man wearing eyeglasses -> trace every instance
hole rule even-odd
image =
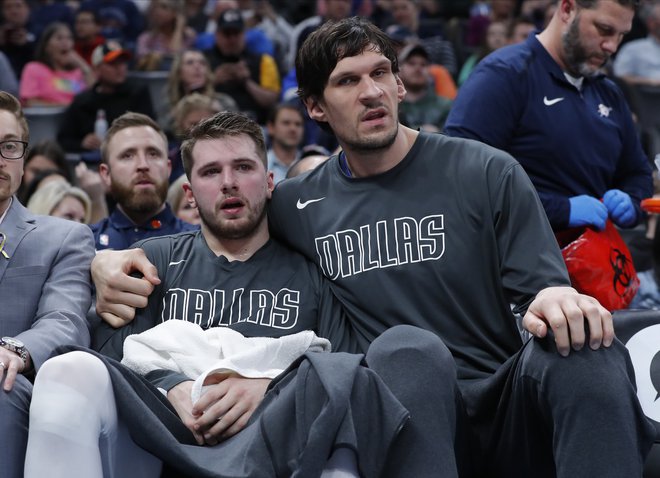
[[[27,123],[18,100],[8,93],[0,91],[0,309],[0,387],[0,422],[3,432],[3,439],[0,448],[0,463],[3,478],[23,477],[23,467],[28,431],[28,416],[34,375],[56,347],[69,344],[89,345],[89,333],[85,316],[91,302],[91,291],[89,269],[94,253],[92,233],[86,226],[54,217],[33,215],[16,199],[15,194],[21,182],[29,133]]]

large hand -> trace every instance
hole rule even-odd
[[[630,196],[626,193],[617,189],[607,190],[603,197],[603,203],[606,207],[610,217],[615,224],[621,227],[628,227],[634,225],[637,217],[636,211]]]
[[[607,208],[602,202],[595,198],[587,195],[581,195],[569,198],[570,208],[569,223],[569,227],[575,227],[592,226],[599,230],[604,230],[608,214]]]
[[[142,249],[130,249],[120,251],[108,250],[98,252],[92,262],[91,269],[92,278],[96,287],[97,298],[96,303],[96,310],[98,315],[111,326],[118,328],[133,320],[136,308],[142,308],[147,305],[148,297],[153,290],[154,286],[160,283],[156,268],[148,260]],[[142,278],[132,277],[128,275],[134,272],[142,273]]]
[[[194,405],[192,411],[193,416],[196,417],[195,430],[204,436],[205,443],[213,445],[236,434],[244,428],[253,412],[262,401],[271,379],[250,379],[231,374],[214,374],[206,378],[205,385],[212,385]]]
[[[184,381],[169,390],[167,394],[167,398],[174,408],[185,426],[192,432],[197,443],[200,445],[204,445],[204,438],[194,427],[196,420],[192,413],[192,408],[191,393],[193,381]]]
[[[600,305],[597,300],[589,296],[581,294],[571,287],[549,287],[539,292],[534,300],[530,305],[523,319],[523,327],[534,336],[541,338],[547,336],[549,326],[554,335],[556,345],[559,352],[562,356],[568,356],[571,346],[576,350],[580,350],[586,341],[585,320],[589,327],[589,347],[595,350],[602,346],[609,347],[614,339],[614,331],[612,317],[609,311]]]

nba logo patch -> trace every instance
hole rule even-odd
[[[100,245],[104,246],[108,246],[109,244],[109,236],[106,234],[101,234],[99,237],[99,241]]]

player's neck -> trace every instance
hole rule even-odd
[[[237,239],[232,239],[224,237],[219,237],[213,233],[202,223],[201,230],[209,248],[218,256],[224,256],[229,262],[238,261],[246,261],[268,242],[270,236],[269,235],[266,218],[260,224],[248,237],[244,237]]]
[[[348,166],[353,177],[365,177],[372,176],[383,173],[391,169],[404,159],[410,150],[418,135],[418,131],[413,130],[400,124],[399,125],[398,133],[393,144],[386,148],[378,150],[368,151],[351,149],[349,145],[341,144],[343,150],[346,156]]]

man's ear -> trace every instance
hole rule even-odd
[[[109,166],[105,163],[103,163],[103,162],[99,164],[99,169],[98,167],[99,174],[104,184],[107,189],[110,189],[112,181],[111,180],[110,174],[110,170]]]
[[[186,200],[192,207],[196,207],[196,203],[193,191],[189,182],[183,182],[182,186]]]
[[[267,199],[271,199],[272,197],[272,193],[274,189],[275,185],[274,180],[274,175],[272,171],[267,171]]]
[[[403,83],[398,74],[395,76],[397,84],[397,95],[398,101],[399,103],[403,101],[407,92]]]
[[[318,99],[314,98],[308,98],[304,100],[304,101],[309,117],[314,120],[324,122],[326,121],[325,112],[321,104]]]
[[[564,22],[568,23],[572,18],[573,14],[575,14],[577,6],[576,5],[575,0],[560,0],[558,8],[559,8],[560,17]]]

